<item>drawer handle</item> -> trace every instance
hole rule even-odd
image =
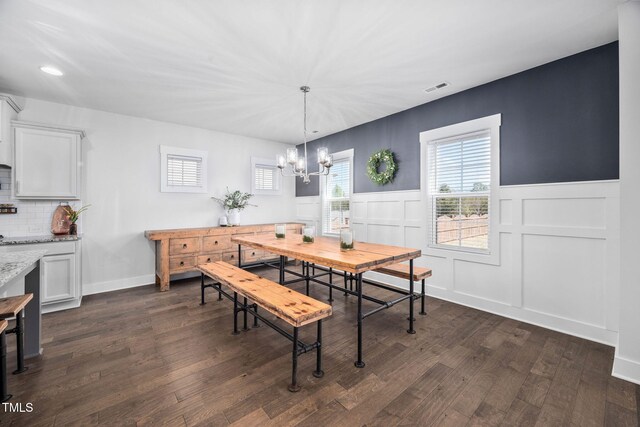
[[[252,256],[255,256],[255,252],[252,252]]]
[[[187,248],[187,244],[185,244],[187,243],[183,244],[183,248]]]
[[[211,258],[207,258],[207,262],[210,262],[211,260]]]
[[[230,258],[233,259],[234,257],[234,255],[231,255]]]
[[[218,241],[215,241],[214,244],[217,245],[218,245]]]
[[[184,261],[181,261],[180,264],[182,267],[184,265]]]

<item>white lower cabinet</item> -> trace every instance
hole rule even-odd
[[[42,272],[41,276],[45,285],[42,300],[43,305],[48,305],[53,303],[77,298],[78,290],[76,284],[77,280],[76,278],[75,253],[67,254],[46,256],[43,258],[41,266]]]
[[[42,313],[46,313],[79,307],[82,299],[81,272],[81,241],[71,241],[25,244],[0,246],[0,252],[12,252],[32,250],[45,250],[46,254],[42,259],[40,273]]]

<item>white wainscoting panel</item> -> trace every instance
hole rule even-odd
[[[421,248],[424,254],[415,264],[433,268],[433,276],[427,280],[429,295],[614,346],[617,340],[619,291],[619,181],[548,184],[499,187],[499,226],[500,257],[498,262],[483,262],[482,257],[457,251],[440,251],[431,255],[425,255],[428,239],[425,206],[420,190],[353,194],[351,223],[357,240]],[[319,225],[321,221],[320,197],[297,198],[298,220]],[[374,273],[367,273],[370,278],[407,287],[407,282]]]
[[[605,229],[605,205],[606,199],[602,197],[592,197],[594,198],[544,199],[523,199],[523,225],[531,226],[555,226],[591,228]]]
[[[603,303],[605,290],[605,240],[599,239],[537,235],[523,235],[523,263],[522,274],[524,308],[546,314],[575,320],[603,328],[605,327],[605,307]]]

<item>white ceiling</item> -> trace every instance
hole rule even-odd
[[[15,94],[96,109],[296,144],[302,139],[302,97],[298,88],[305,83],[312,87],[309,96],[309,128],[320,131],[314,137],[326,135],[609,42],[617,40],[617,0],[146,0],[0,0],[0,88]],[[45,64],[59,67],[66,75],[58,78],[43,74],[38,68]],[[423,89],[443,81],[451,82],[451,87],[428,95]]]

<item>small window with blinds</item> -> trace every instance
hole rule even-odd
[[[489,251],[489,229],[491,177],[491,133],[487,130],[429,142],[428,151],[428,169],[427,176],[432,213],[430,227],[430,244],[436,246],[484,251]]]
[[[176,147],[160,146],[161,160],[161,192],[180,192],[205,193],[207,190],[206,168],[207,164],[207,152]]]
[[[251,194],[268,195],[280,195],[280,181],[281,175],[278,169],[277,169],[275,160],[253,157],[251,159],[251,167],[252,175],[251,179],[252,185]]]
[[[345,228],[350,227],[350,198],[352,191],[352,166],[353,150],[347,150],[345,151],[333,154],[334,163],[324,181],[322,192],[322,214],[323,234],[328,235],[335,235],[339,234],[341,228]]]

